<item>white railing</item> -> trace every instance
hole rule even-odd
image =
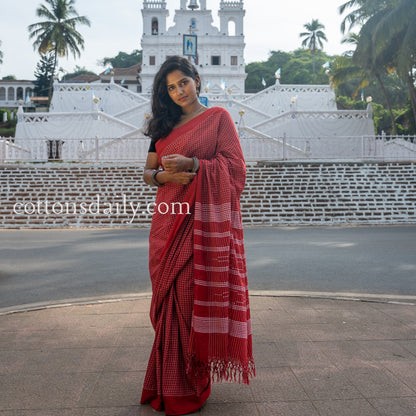
[[[91,138],[87,139],[76,139],[70,138],[66,139],[58,138],[30,139],[0,139],[0,162],[45,162],[52,161],[75,162],[95,162],[145,161],[147,154],[150,140],[138,137],[134,138],[130,138],[106,139]]]
[[[39,137],[55,139],[67,139],[69,135],[71,139],[77,139],[83,137],[105,137],[112,136],[116,138],[136,130],[138,127],[125,121],[120,118],[116,118],[109,114],[98,111],[78,113],[73,112],[61,113],[18,113],[18,123],[16,127],[16,137],[24,137],[27,139],[19,139],[20,142],[25,140],[29,141]]]
[[[114,114],[133,106],[149,102],[149,99],[142,94],[138,94],[112,82],[108,83],[93,83],[87,84],[65,83],[54,83],[54,94],[52,100],[50,113],[71,112],[81,113],[90,111],[94,106],[93,99],[98,99],[96,107],[103,110],[107,113]]]
[[[235,8],[240,8],[244,5],[243,4],[241,0],[239,1],[221,1],[220,5],[220,9]]]
[[[293,137],[285,136],[274,138],[266,136],[260,137],[249,137],[246,132],[241,139],[243,152],[247,161],[270,160],[353,160],[360,161],[364,160],[387,161],[416,161],[416,136],[405,136],[391,137],[383,136],[321,137]]]
[[[35,106],[35,104],[31,101],[24,101],[22,105],[21,101],[23,100],[1,100],[0,98],[0,106],[1,108],[6,107],[17,107],[21,106],[25,108],[34,108]]]
[[[265,128],[269,126],[273,128],[280,124],[297,119],[298,120],[315,120],[319,121],[326,120],[331,120],[335,121],[340,120],[365,120],[371,117],[368,111],[364,110],[338,110],[334,111],[289,111],[282,113],[251,126],[256,129]]]
[[[155,9],[166,9],[166,4],[165,2],[161,3],[153,1],[144,1],[143,6],[144,9],[150,8]]]
[[[281,84],[279,83],[268,87],[262,90],[255,94],[248,94],[244,101],[249,102],[258,99],[258,97],[267,94],[279,92],[281,94],[287,93],[296,94],[324,94],[335,95],[333,91],[329,85],[308,85],[286,84]]]
[[[127,97],[132,101],[140,103],[147,101],[147,97],[144,97],[143,94],[139,94],[112,82],[108,83],[87,83],[89,84],[81,83],[54,83],[54,92],[59,93],[64,93],[79,94],[87,92],[106,92],[111,90],[116,91],[123,95]]]
[[[247,128],[240,131],[240,141],[246,161],[251,162],[263,160],[329,160],[347,160],[361,161],[365,160],[386,161],[416,161],[416,136],[399,136],[395,137],[385,136],[327,137],[270,137]],[[17,139],[4,138],[0,140],[0,162],[39,162],[54,161],[77,162],[97,162],[144,161],[147,156],[150,139],[143,137],[142,132],[139,128],[136,132],[127,134],[123,137],[102,139],[94,138],[85,139],[63,138]]]

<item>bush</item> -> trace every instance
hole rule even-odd
[[[14,137],[16,128],[17,121],[16,116],[12,121],[11,118],[11,112],[8,110],[4,109],[0,109],[0,137]],[[3,116],[5,112],[7,115],[7,121],[5,124],[3,121]]]
[[[9,110],[4,109],[0,109],[0,125],[3,124],[3,117],[5,112],[7,115],[7,121],[10,121],[11,119],[11,114]]]
[[[355,100],[349,97],[343,96],[339,96],[336,98],[337,108],[340,110],[365,110],[367,106],[367,103],[363,101],[359,100]]]
[[[383,131],[387,134],[392,134],[392,122],[389,111],[380,104],[372,103],[373,111],[373,118],[375,126],[376,132],[378,134],[382,134]]]

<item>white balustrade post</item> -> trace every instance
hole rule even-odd
[[[364,161],[365,157],[365,137],[363,136],[361,136],[361,150],[362,158]]]
[[[286,160],[286,133],[284,133],[283,138],[283,160]]]
[[[2,139],[0,136],[0,159],[4,164],[6,161],[6,142],[4,138]]]
[[[98,163],[99,159],[99,140],[97,136],[95,139],[95,144],[96,156],[96,160]]]

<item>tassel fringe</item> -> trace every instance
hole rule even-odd
[[[246,365],[231,361],[225,361],[221,359],[210,359],[206,362],[197,361],[195,356],[191,356],[188,362],[187,373],[195,376],[210,375],[211,381],[214,382],[230,382],[243,383],[249,385],[249,379],[255,377],[255,366],[254,361],[251,357]]]

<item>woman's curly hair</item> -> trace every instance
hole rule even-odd
[[[178,70],[195,80],[199,75],[196,68],[185,58],[178,56],[171,56],[161,66],[154,79],[151,104],[152,114],[149,120],[144,134],[152,139],[152,142],[155,142],[161,138],[168,136],[174,127],[178,122],[182,113],[181,107],[174,103],[170,97],[167,90],[166,79],[167,75],[173,71]],[[196,87],[198,96],[200,92],[200,84]]]

